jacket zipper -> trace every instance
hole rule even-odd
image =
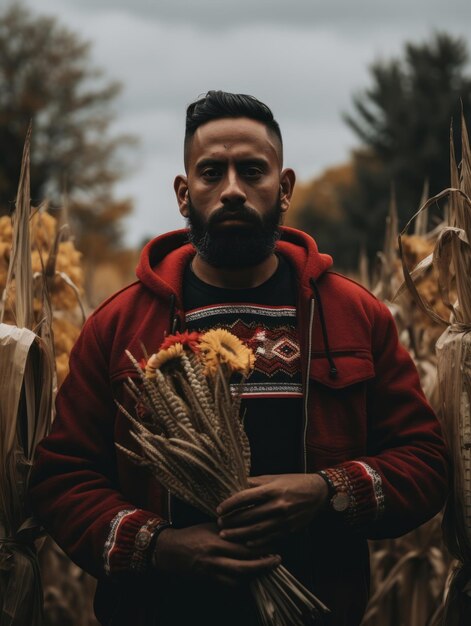
[[[310,365],[312,350],[312,345],[313,323],[315,308],[315,302],[314,298],[311,297],[310,304],[308,340],[307,361],[304,385],[304,407],[303,416],[304,420],[303,429],[303,465],[304,473],[307,473],[307,446],[306,442],[308,423],[308,403],[309,391],[310,369]]]
[[[182,325],[181,317],[176,313],[173,317],[171,327],[171,333],[173,334],[177,331],[177,327],[182,332],[184,325],[184,321]],[[167,489],[167,515],[168,521],[171,525],[173,523],[172,516],[172,499],[171,492]]]

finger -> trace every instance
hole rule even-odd
[[[216,558],[222,557],[240,560],[250,560],[254,559],[254,551],[249,548],[243,543],[238,543],[219,536],[220,542],[215,547],[213,553]]]
[[[281,557],[278,555],[270,555],[247,561],[241,561],[222,557],[214,561],[213,565],[218,577],[223,576],[229,577],[236,581],[242,579],[256,577],[265,573],[278,566],[281,562]]]
[[[237,510],[229,514],[219,517],[217,521],[219,528],[223,529],[230,528],[234,528],[251,525],[256,522],[265,518],[274,516],[277,512],[272,503],[268,502],[260,505]]]
[[[228,514],[235,510],[255,505],[265,500],[268,498],[264,484],[259,486],[243,490],[231,496],[222,502],[217,508],[216,512],[220,516]]]
[[[248,483],[249,487],[254,487],[262,485],[272,481],[274,478],[273,476],[265,475],[261,475],[259,476],[253,476],[248,478]]]
[[[278,552],[276,545],[272,543],[263,542],[260,547],[256,546],[250,546],[245,542],[238,542],[233,540],[221,539],[221,547],[213,552],[213,557],[218,558],[220,557],[246,561],[254,560],[269,553],[271,555]]]
[[[272,535],[281,533],[284,527],[276,520],[270,519],[264,521],[253,524],[253,525],[230,529],[225,529],[220,532],[221,539],[222,538],[229,541],[240,542],[246,542],[252,540],[262,539],[266,533]]]

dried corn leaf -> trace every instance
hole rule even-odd
[[[418,213],[414,223],[414,235],[418,236],[423,237],[427,234],[429,213],[428,209],[427,209]],[[428,179],[424,184],[421,199],[419,205],[420,207],[425,204],[429,196],[429,184]]]
[[[19,405],[27,359],[31,345],[36,338],[35,333],[25,328],[20,328],[0,323],[0,395],[1,399],[0,406],[0,451],[1,459],[6,459],[12,450],[16,432],[16,421],[11,417],[18,414]]]
[[[32,297],[32,270],[30,254],[30,239],[29,220],[31,208],[30,201],[30,150],[32,127],[30,123],[25,142],[21,168],[20,179],[15,210],[13,214],[13,240],[11,256],[3,302],[7,300],[9,287],[15,278],[16,294],[14,308],[14,316],[17,327],[26,327],[32,329],[34,321]],[[4,308],[0,312],[0,322],[3,322]]]

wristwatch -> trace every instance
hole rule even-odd
[[[150,561],[152,554],[151,546],[154,545],[160,532],[166,528],[170,527],[170,522],[156,518],[151,518],[139,529],[135,536],[134,549],[131,561],[131,567],[136,570],[140,571],[144,571],[147,567]]]
[[[347,510],[350,504],[350,497],[347,491],[337,491],[331,498],[330,503],[335,512],[342,512]]]
[[[321,470],[317,472],[325,481],[328,487],[329,499],[330,506],[334,511],[339,513],[347,511],[352,501],[350,489],[343,470],[339,469],[331,468],[327,470]]]

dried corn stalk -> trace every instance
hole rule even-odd
[[[441,516],[437,516],[427,524],[400,538],[370,542],[372,580],[371,585],[371,596],[361,626],[395,626],[400,623],[409,626],[431,626],[438,618],[451,559],[444,549],[440,530]],[[395,320],[401,341],[409,351],[417,366],[424,391],[431,404],[438,410],[436,359],[434,353],[434,344],[443,327],[431,321],[416,304],[412,297],[404,297],[397,303],[393,297],[403,279],[403,273],[397,247],[398,232],[395,201],[392,196],[383,250],[379,257],[381,268],[374,291],[376,295],[385,301]],[[413,236],[402,237],[403,253],[408,266],[414,265],[432,251],[437,233],[427,233],[427,209],[415,219]],[[436,300],[438,292],[435,274],[431,268],[421,280],[418,288],[421,294],[426,293],[429,299]],[[425,185],[422,205],[427,198]]]
[[[440,608],[450,563],[450,557],[443,551],[439,516],[435,516],[431,521],[400,538],[372,542],[371,560],[372,572],[371,591],[372,595],[362,622],[362,626],[396,626],[400,624],[407,626],[431,626]]]
[[[50,307],[45,307],[41,324],[35,324],[33,304],[33,274],[31,265],[29,224],[31,208],[30,204],[29,155],[31,132],[30,127],[25,144],[16,207],[13,216],[12,245],[3,304],[8,301],[8,295],[15,280],[15,298],[9,302],[15,325],[0,323],[0,624],[11,626],[40,626],[42,622],[42,595],[38,564],[34,544],[39,528],[29,514],[26,503],[27,485],[36,443],[47,433],[52,416],[54,373],[51,327]]]
[[[471,613],[471,372],[471,194],[471,153],[465,121],[462,117],[462,161],[460,174],[456,162],[454,148],[451,140],[451,187],[427,201],[421,210],[442,199],[449,197],[450,225],[442,230],[438,238],[433,252],[409,274],[404,262],[405,281],[420,307],[434,320],[448,325],[436,344],[440,400],[439,413],[453,462],[453,487],[445,511],[443,526],[445,542],[452,555],[460,562],[452,578],[444,612],[443,623],[447,626],[461,626]],[[438,284],[442,300],[450,313],[450,320],[437,313],[435,309],[419,295],[413,280],[422,275],[433,262],[438,274]],[[457,295],[456,301],[453,295],[454,290]]]
[[[371,291],[387,305],[395,321],[401,342],[408,350],[418,369],[423,389],[429,401],[436,410],[438,406],[438,394],[436,368],[435,343],[442,331],[442,326],[435,323],[419,308],[412,297],[403,290],[399,293],[404,296],[398,302],[397,293],[404,280],[397,244],[398,232],[397,208],[394,194],[392,194],[387,218],[384,244],[382,252],[378,253],[379,269],[377,273],[377,282]],[[414,225],[415,235],[402,237],[402,251],[408,265],[414,265],[433,250],[435,233],[425,233],[428,211],[423,209],[416,219]],[[420,294],[436,303],[439,297],[434,270],[430,268],[428,272],[421,277],[418,287]],[[428,188],[424,185],[424,194]]]
[[[45,625],[50,626],[99,626],[93,611],[93,599],[96,588],[96,580],[84,572],[67,557],[64,553],[48,536],[39,553],[39,558],[44,590],[44,603]]]
[[[398,263],[397,253],[398,219],[396,200],[394,190],[392,191],[388,215],[386,218],[386,224],[385,237],[383,251],[378,253],[378,261],[379,267],[377,271],[377,278],[373,291],[374,295],[389,304],[395,291],[394,283],[397,281],[396,271],[396,267]]]

